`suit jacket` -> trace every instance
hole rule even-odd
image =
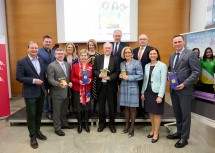
[[[16,80],[22,83],[23,85],[23,89],[22,93],[24,98],[36,98],[40,96],[41,95],[41,91],[44,92],[44,82],[40,85],[33,84],[33,79],[39,79],[43,81],[44,81],[45,73],[44,63],[43,63],[42,59],[39,58],[38,60],[40,64],[40,70],[41,70],[39,75],[38,75],[36,70],[33,65],[28,56],[25,57],[17,62],[16,75]]]
[[[110,59],[108,69],[110,72],[107,73],[107,74],[110,78],[109,82],[108,80],[107,83],[108,89],[111,93],[109,94],[114,94],[117,90],[117,81],[119,73],[119,67],[118,58],[116,56],[110,55]],[[102,79],[100,78],[99,77],[100,72],[101,74],[100,70],[103,69],[104,63],[104,55],[99,55],[101,56],[96,56],[94,61],[93,74],[97,79],[96,78],[97,84],[96,83],[97,87],[97,92],[100,91],[101,83]]]
[[[144,72],[145,68],[144,70],[146,63],[147,65],[150,61],[147,56],[148,53],[151,48],[151,46],[146,46],[146,47],[142,56],[141,60],[140,61],[142,65],[143,71]],[[133,56],[134,59],[138,60],[138,53],[140,49],[140,47],[138,47],[134,49],[133,52],[134,55]]]
[[[122,50],[125,46],[129,46],[128,43],[122,42],[120,42],[118,49],[118,51],[116,55],[114,56],[117,56],[119,59],[119,64],[123,61],[125,60],[121,57]],[[113,44],[113,49],[112,54],[113,56],[114,48],[114,43],[116,42],[111,42],[112,46]]]
[[[185,86],[185,88],[181,90],[175,90],[178,94],[191,95],[193,91],[193,83],[200,75],[201,69],[198,58],[197,57],[194,52],[190,51],[191,50],[184,49],[184,50],[180,56],[179,60],[175,66],[175,70],[173,67],[173,63],[176,53],[172,53],[170,56],[169,65],[169,69],[168,67],[169,72],[176,72],[179,84],[183,83]]]
[[[48,78],[48,82],[51,84],[50,93],[52,97],[52,98],[59,99],[65,99],[70,94],[68,88],[61,88],[59,78],[61,78],[65,77],[68,84],[70,81],[70,76],[71,68],[69,64],[69,63],[64,61],[65,66],[67,71],[67,77],[65,74],[61,66],[57,60],[48,65],[47,72]]]
[[[166,64],[162,63],[163,62],[158,61],[153,70],[151,74],[151,84],[152,90],[154,93],[158,93],[158,96],[162,98],[163,98],[165,92],[167,76],[167,68]],[[144,81],[143,83],[142,92],[140,93],[144,93],[147,88],[148,83],[149,79],[149,77],[150,67],[151,63],[149,63],[145,65]]]
[[[51,58],[49,58],[49,57],[46,50],[44,49],[46,48],[41,47],[43,48],[40,48],[38,53],[38,57],[43,59],[45,66],[45,70],[47,70],[48,65],[54,61],[55,61],[55,57],[54,54],[55,54],[54,50],[49,51],[51,52]]]

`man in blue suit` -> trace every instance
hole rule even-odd
[[[44,35],[46,36],[43,36],[43,47],[39,49],[38,56],[39,58],[43,59],[45,67],[45,71],[46,73],[48,65],[54,61],[55,61],[54,50],[51,49],[52,42],[52,38],[48,35]],[[46,93],[45,97],[44,112],[46,116],[48,119],[52,119],[52,112],[53,114],[52,107],[52,102],[49,95],[48,90],[50,89],[50,85],[49,85],[47,77],[46,76],[44,81]]]
[[[191,104],[193,89],[193,83],[200,75],[201,69],[198,58],[197,57],[195,53],[185,48],[185,44],[184,37],[181,35],[177,35],[173,37],[173,47],[174,47],[176,51],[170,55],[169,67],[169,71],[171,72],[175,72],[176,73],[179,85],[175,88],[173,90],[172,88],[170,93],[173,107],[174,114],[176,119],[177,128],[177,132],[175,134],[171,134],[166,137],[169,139],[179,139],[177,143],[175,145],[176,148],[182,148],[186,145],[188,144],[189,135],[190,135],[191,113]]]
[[[45,94],[44,85],[44,79],[45,73],[44,64],[42,60],[37,56],[38,52],[38,45],[36,42],[30,41],[27,47],[28,55],[22,59],[17,62],[16,76],[16,80],[22,83],[23,85],[23,96],[25,99],[27,118],[27,124],[31,140],[30,141],[31,147],[35,149],[38,148],[38,144],[36,140],[36,138],[40,139],[41,140],[47,140],[47,137],[41,133],[40,128],[44,102],[44,92]]]
[[[148,46],[148,36],[144,34],[141,34],[139,37],[139,47],[135,48],[133,52],[134,53],[134,57],[133,58],[140,61],[142,65],[143,72],[144,74],[145,66],[145,65],[149,63],[150,61],[147,56],[147,55],[149,51],[150,49],[151,51],[151,46]],[[138,117],[142,117],[142,115],[144,119],[147,119],[148,118],[148,114],[149,113],[145,112],[144,107],[142,109],[142,104],[141,95],[139,98],[139,107],[137,109],[137,115]],[[143,83],[142,79],[141,81],[138,81],[139,87],[139,92],[141,93]]]

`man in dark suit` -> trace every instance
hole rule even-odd
[[[144,74],[145,66],[145,65],[149,63],[150,61],[147,57],[147,55],[149,51],[151,48],[151,46],[148,46],[148,36],[144,34],[141,34],[139,37],[139,47],[135,48],[133,52],[134,53],[134,57],[133,58],[140,61],[142,65],[143,71]],[[141,96],[140,94],[139,103],[139,107],[137,109],[137,116],[139,116],[139,117],[143,116],[144,119],[147,119],[148,118],[148,114],[149,113],[145,112],[144,107],[142,107],[142,103]],[[139,92],[141,93],[143,81],[141,80],[142,81],[138,81],[139,87]]]
[[[97,90],[98,94],[99,110],[99,125],[98,132],[102,132],[103,130],[106,126],[106,116],[105,112],[106,100],[108,104],[109,116],[109,127],[112,133],[116,132],[114,120],[115,120],[115,103],[114,99],[115,94],[117,91],[117,80],[119,73],[119,69],[118,58],[115,56],[111,55],[112,49],[112,44],[108,42],[104,43],[103,47],[104,55],[97,56],[94,61],[94,65],[93,72],[94,75],[97,79]],[[106,74],[101,71],[108,68],[107,75],[104,75]]]
[[[31,140],[30,139],[30,143],[31,147],[35,149],[38,148],[38,144],[36,138],[40,139],[41,140],[47,140],[47,137],[41,133],[40,128],[44,102],[44,79],[45,73],[44,64],[42,60],[37,56],[38,52],[38,45],[36,42],[30,41],[27,47],[28,55],[22,59],[17,62],[16,75],[16,80],[22,83],[23,85],[23,96],[25,100],[27,117],[27,124]]]
[[[43,59],[45,67],[45,71],[46,73],[48,65],[55,60],[54,52],[55,51],[51,49],[52,43],[52,37],[48,35],[44,35],[46,36],[43,36],[43,47],[39,49],[38,56],[39,58]],[[48,82],[47,78],[46,76],[44,81],[46,93],[45,95],[44,112],[46,116],[48,119],[52,119],[52,102],[49,96],[49,93],[48,92],[50,88]]]
[[[55,54],[56,60],[50,64],[48,66],[47,70],[48,80],[51,86],[50,89],[50,94],[52,99],[53,105],[53,122],[56,135],[63,136],[66,134],[60,129],[72,129],[73,127],[74,126],[69,126],[68,123],[66,116],[69,100],[70,93],[69,86],[70,88],[72,87],[72,83],[70,81],[70,75],[71,71],[70,64],[64,60],[65,54],[64,56],[64,51],[62,48],[58,48],[55,50]],[[66,83],[65,85],[63,84]]]
[[[112,55],[117,56],[119,59],[119,64],[125,59],[122,59],[121,55],[122,49],[126,46],[128,46],[128,44],[124,42],[121,42],[122,34],[121,30],[115,30],[113,33],[114,42],[112,42],[110,43],[114,46],[113,47]]]
[[[179,139],[179,140],[175,145],[176,148],[182,148],[186,145],[188,144],[189,135],[190,135],[191,113],[191,104],[193,89],[193,82],[199,77],[201,69],[200,66],[199,61],[195,53],[189,50],[185,49],[185,42],[183,36],[179,35],[177,35],[173,37],[173,47],[174,47],[176,51],[170,55],[169,67],[169,71],[171,72],[175,72],[176,73],[179,85],[174,89],[171,89],[171,94],[170,92],[173,108],[174,114],[176,119],[177,127],[177,131],[175,134],[171,134],[166,137],[169,139]]]
[[[111,42],[111,43],[113,46],[112,56],[113,55],[118,57],[119,68],[120,67],[120,63],[124,60],[121,56],[122,49],[126,46],[128,46],[128,44],[124,42],[121,42],[122,35],[122,31],[120,30],[114,30],[113,34],[114,42]],[[117,99],[118,96],[116,91],[115,96],[115,110],[117,113],[117,107],[118,103],[117,101],[118,97]],[[122,106],[120,106],[120,112],[121,110],[120,116],[124,116],[123,110],[124,112],[124,107]],[[118,80],[118,86],[120,86],[120,84],[121,80]]]

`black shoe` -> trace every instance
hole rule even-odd
[[[105,126],[99,126],[97,130],[98,132],[102,132],[105,128]]]
[[[134,130],[135,129],[129,131],[129,138],[133,137],[134,135]]]
[[[61,130],[56,131],[54,132],[59,136],[65,136],[65,133]]]
[[[77,131],[79,134],[82,132],[82,124],[81,122],[78,126]]]
[[[153,143],[156,143],[157,142],[159,138],[159,133],[157,139],[153,139],[153,137],[151,141]]]
[[[147,136],[147,138],[152,138],[153,137],[153,133],[151,136],[150,132]]]
[[[42,131],[37,131],[36,133],[36,137],[41,140],[47,140],[47,137],[40,132]]]
[[[186,139],[180,139],[175,145],[176,148],[182,148],[186,145],[188,144],[188,140]]]
[[[129,127],[125,127],[123,130],[123,133],[128,133],[129,129]]]
[[[166,137],[169,139],[180,139],[181,137],[182,136],[177,133],[174,134],[171,134]]]
[[[38,144],[36,138],[37,137],[32,137],[30,140],[30,144],[33,149],[34,149],[38,148]]]
[[[111,132],[114,133],[116,133],[116,128],[113,126],[111,126],[109,127]]]
[[[50,120],[53,120],[53,116],[51,114],[47,114],[46,117],[47,118]]]
[[[85,122],[85,131],[88,133],[90,133],[90,129],[88,123],[89,122]]]
[[[60,128],[65,129],[73,129],[74,127],[75,126],[65,125],[67,126],[63,126]]]

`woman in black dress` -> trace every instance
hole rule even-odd
[[[71,43],[67,43],[65,46],[65,56],[64,61],[67,61],[70,65],[72,70],[72,65],[76,63],[78,63],[78,57],[76,52],[76,48],[74,44],[70,42]],[[74,112],[74,106],[72,102],[72,97],[70,97],[70,101],[69,102],[67,115],[68,119],[70,116],[71,118],[72,112]]]
[[[94,39],[90,39],[87,43],[87,48],[89,52],[88,53],[89,55],[88,60],[89,64],[90,62],[93,66],[94,62],[95,57],[100,55],[100,53],[96,51],[97,49],[97,43]],[[91,93],[92,93],[92,96],[91,101],[92,99],[94,103],[93,108],[93,113],[96,114],[98,113],[96,109],[97,103],[98,101],[96,89],[96,77],[94,77],[93,81],[93,85]]]

